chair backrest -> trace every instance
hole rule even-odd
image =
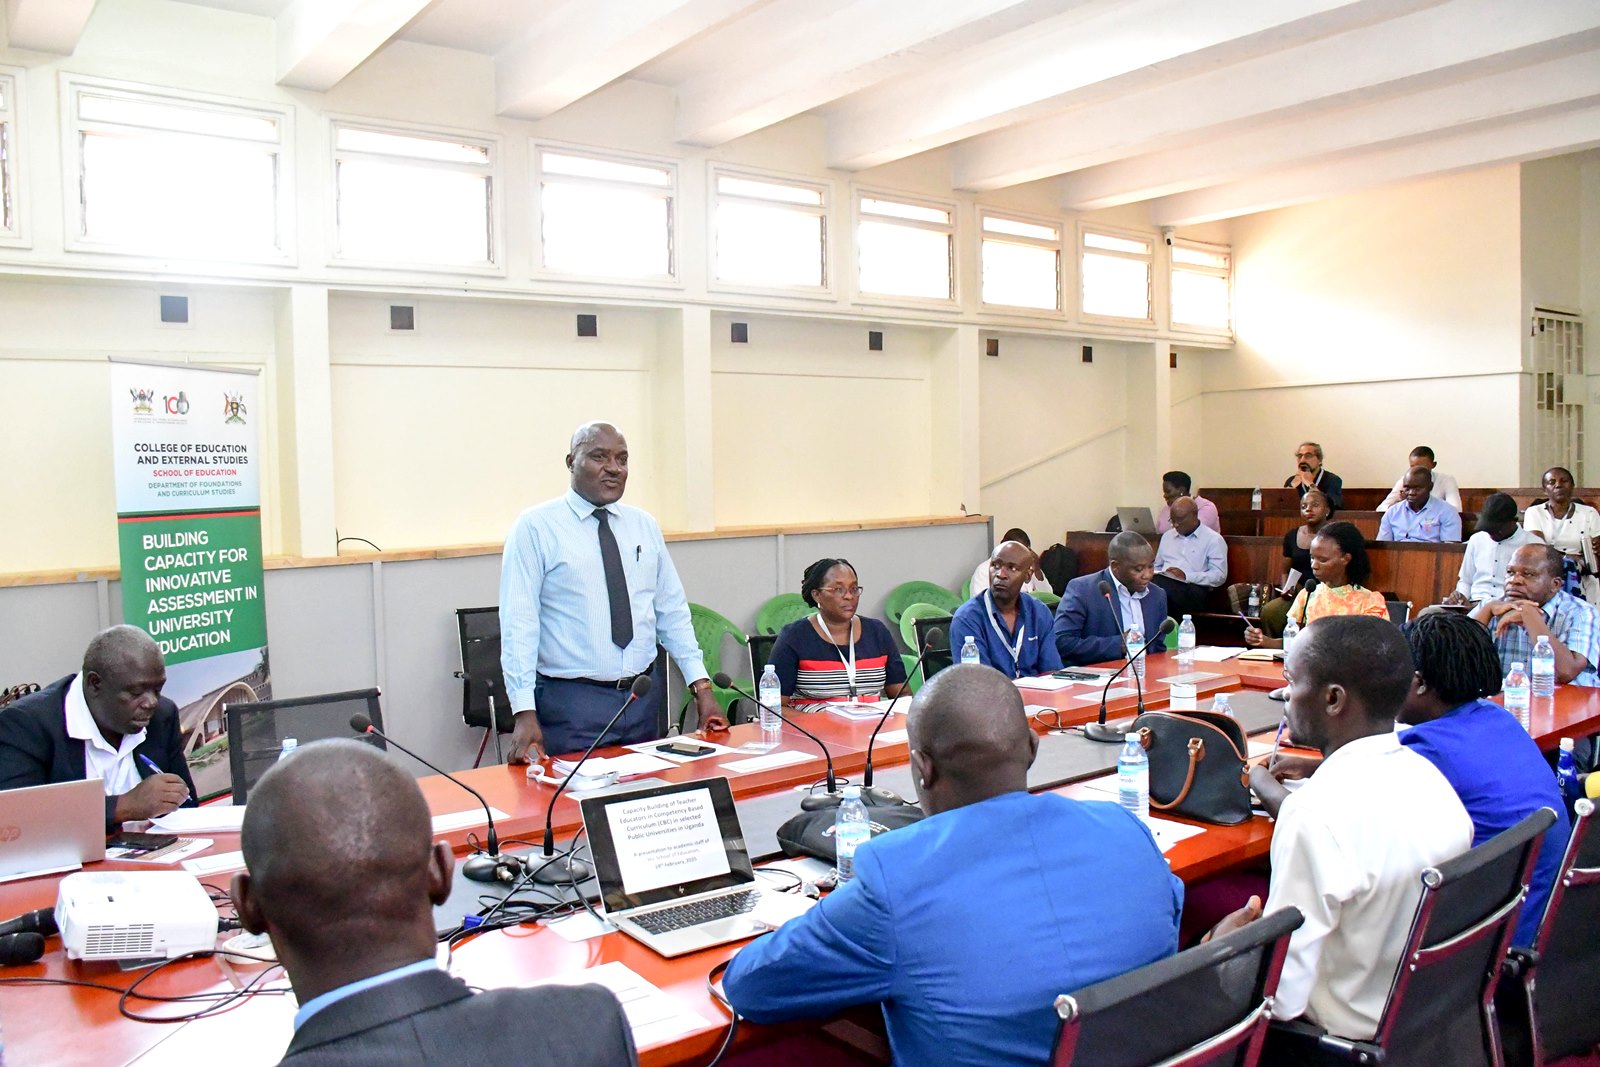
[[[225,704],[233,800],[236,805],[246,804],[249,790],[279,758],[284,739],[293,738],[301,745],[328,738],[358,738],[386,750],[386,745],[380,738],[355,732],[349,722],[354,713],[365,713],[376,727],[383,729],[378,688],[299,698]]]
[[[1076,551],[1060,543],[1049,546],[1041,553],[1039,559],[1039,566],[1043,575],[1058,596],[1063,592],[1068,581],[1077,576],[1078,559]]]
[[[1409,620],[1412,606],[1412,602],[1390,598],[1386,600],[1385,605],[1390,621],[1397,626],[1402,626]]]
[[[706,671],[713,676],[722,670],[721,661],[723,638],[731,637],[741,648],[745,643],[745,636],[731,621],[710,608],[691,602],[688,606],[693,630],[704,661]]]
[[[799,593],[784,593],[777,595],[766,601],[758,611],[756,629],[759,634],[768,635],[775,635],[785,626],[815,613],[815,609],[806,603]]]
[[[498,607],[457,608],[463,687],[462,719],[471,728],[487,728],[490,723],[491,693],[498,733],[510,733],[514,726],[514,709],[510,705],[501,664],[501,637]]]
[[[1278,910],[1229,934],[1128,973],[1057,998],[1055,1008],[1060,1021],[1052,1062],[1053,1067],[1080,1065],[1087,1067],[1252,1067],[1257,1062],[1291,933],[1304,922],[1298,908]]]
[[[746,638],[749,656],[749,662],[753,678],[758,682],[766,664],[770,661],[772,652],[777,640],[776,635],[766,634],[748,634]]]
[[[1559,871],[1556,875],[1534,943],[1537,961],[1532,972],[1536,1063],[1583,1054],[1600,1044],[1600,1014],[1595,1005],[1595,991],[1600,988],[1600,888],[1600,831],[1596,827],[1595,804],[1586,798],[1576,803],[1576,816]]]
[[[927,642],[931,633],[936,630],[940,631],[940,638],[924,659],[917,686],[953,662],[949,636],[950,614],[931,616],[923,616],[914,620],[912,648],[919,652]]]
[[[1040,590],[1035,591],[1030,594],[1042,603],[1053,609],[1059,605],[1061,597],[1057,594],[1049,591]]]
[[[1540,837],[1555,822],[1555,812],[1543,807],[1490,840],[1453,859],[1421,873],[1423,888],[1412,927],[1374,1040],[1393,1062],[1450,1064],[1454,1067],[1500,1064],[1498,1030],[1493,1024],[1493,995],[1526,890]]]
[[[902,614],[912,604],[927,604],[942,608],[946,614],[952,614],[964,602],[959,595],[940,585],[925,581],[911,581],[900,585],[891,590],[886,600],[886,613],[892,628],[900,628]]]

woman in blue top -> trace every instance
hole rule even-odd
[[[780,633],[769,659],[778,675],[785,706],[801,711],[816,711],[828,702],[869,701],[899,695],[905,686],[905,669],[889,631],[881,621],[857,616],[861,591],[854,568],[847,560],[827,558],[814,562],[805,570],[800,591],[806,603],[818,609],[816,614],[788,625]]]

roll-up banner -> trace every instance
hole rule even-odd
[[[115,360],[111,364],[113,445],[123,621],[143,628],[159,643],[168,671],[164,694],[178,705],[188,761],[201,797],[227,791],[230,781],[224,704],[272,697],[262,585],[258,372],[248,370]]]

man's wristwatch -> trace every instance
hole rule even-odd
[[[691,694],[697,697],[704,691],[711,689],[711,680],[703,678],[691,683],[688,687]]]

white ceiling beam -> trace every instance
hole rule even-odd
[[[96,0],[5,0],[7,43],[12,48],[66,55],[72,54],[93,11]]]
[[[709,31],[762,0],[559,0],[544,7],[523,37],[499,53],[495,61],[497,110],[500,115],[525,119],[540,119],[607,85],[659,55]]]
[[[324,93],[339,83],[429,5],[430,0],[295,0],[275,19],[277,84]]]
[[[1258,172],[1279,170],[1304,161],[1331,157],[1377,144],[1427,136],[1472,123],[1503,119],[1523,113],[1600,100],[1600,51],[1590,50],[1516,70],[1505,71],[1463,83],[1417,92],[1399,99],[1368,103],[1287,123],[1273,123],[1191,147],[1151,153],[1073,172],[1059,179],[1061,206],[1071,211],[1093,211],[1226,183]]]
[[[1022,0],[858,0],[821,16],[802,5],[768,7],[750,18],[752,31],[760,21],[759,32],[740,34],[746,45],[705,72],[678,86],[677,140],[707,147],[722,144],[882,81],[911,64],[919,65],[1013,28],[1001,15],[1022,7],[1030,21],[1082,5],[1088,0],[1052,0],[1047,4]]]
[[[1502,0],[1459,0],[1446,4],[1117,99],[1113,104],[1085,107],[976,137],[956,148],[953,170],[956,187],[968,191],[992,190],[1065,173],[1138,154],[1197,143],[1270,116],[1273,122],[1343,104],[1395,96],[1424,87],[1460,81],[1490,71],[1592,47],[1600,33],[1600,4],[1590,0],[1545,0],[1533,5],[1508,5]],[[1525,56],[1506,61],[1500,54],[1528,48]]]
[[[1151,201],[1149,211],[1152,224],[1166,226],[1190,225],[1285,207],[1410,180],[1588,150],[1600,145],[1600,106],[1589,107],[1503,124],[1497,123],[1449,137],[1359,154],[1326,165],[1311,165]]]
[[[1225,4],[1194,3],[1190,0],[1125,0],[1119,3],[1101,3],[1020,29],[968,50],[947,62],[841,105],[828,116],[828,157],[831,166],[852,171],[873,167],[1021,121],[1059,111],[1063,106],[1146,88],[1424,6],[1441,0],[1232,0]]]

